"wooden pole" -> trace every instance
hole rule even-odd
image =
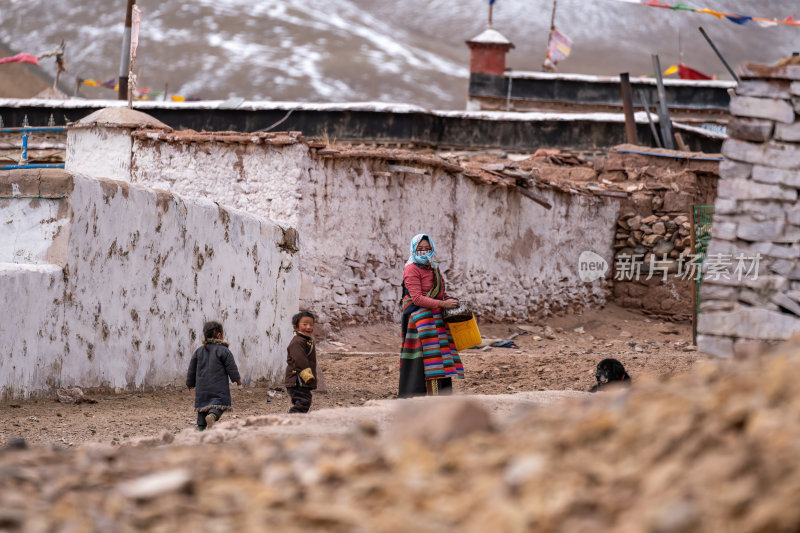
[[[638,146],[639,142],[634,113],[632,90],[629,75],[629,73],[620,73],[620,82],[621,94],[625,119],[627,142]]]
[[[493,23],[493,2],[490,2],[489,6],[488,17],[488,27],[491,28]]]
[[[554,23],[557,5],[557,0],[554,0],[553,5],[553,7],[551,15],[551,20],[550,27],[551,33],[555,28],[555,27]]]
[[[554,24],[557,6],[557,0],[554,0],[553,5],[551,16],[550,30],[549,32],[547,44],[546,43],[545,62],[544,60],[542,71],[548,70],[547,67],[548,52],[553,33],[555,30],[555,26]]]
[[[120,66],[118,85],[118,100],[128,100],[128,77],[130,66],[131,29],[132,23],[132,9],[136,0],[127,0],[125,23],[123,37]]]
[[[656,77],[659,99],[659,113],[660,126],[662,134],[662,139],[665,148],[675,150],[675,144],[672,126],[670,117],[659,59],[657,55],[652,55],[652,59]]]
[[[692,343],[696,346],[697,334],[697,290],[698,288],[696,279],[697,273],[694,273],[695,277],[691,279],[692,288],[691,293],[692,317]],[[693,261],[695,260],[696,247],[695,232],[694,204],[690,204],[690,211],[689,215],[690,223],[690,260]],[[700,267],[695,264],[696,269]]]

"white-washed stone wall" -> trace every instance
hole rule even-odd
[[[294,261],[292,234],[270,222],[205,200],[190,199],[121,182],[88,178],[60,171],[61,189],[68,197],[57,201],[62,232],[69,236],[65,243],[56,239],[50,247],[58,249],[55,264],[1,264],[0,273],[0,341],[9,351],[0,361],[0,396],[36,395],[63,386],[135,388],[183,383],[191,354],[201,342],[203,321],[217,319],[223,322],[230,347],[244,376],[277,380],[284,370],[286,345],[291,335],[290,315],[298,310],[299,274]],[[39,211],[20,207],[35,201],[21,198],[0,200],[0,212],[14,227],[27,228],[38,222],[49,227]],[[0,190],[10,189],[17,176],[30,187],[30,170],[27,175],[10,173],[0,176]],[[43,263],[41,253],[32,256],[34,262]],[[53,177],[55,171],[48,171],[41,182]]]
[[[67,149],[65,169],[72,172],[89,176],[122,181],[130,181],[130,173],[132,140],[130,134],[131,128],[119,128],[98,126],[89,128],[71,128],[67,137]]]
[[[702,351],[719,356],[744,355],[800,333],[800,204],[797,199],[800,186],[800,122],[797,115],[800,110],[800,66],[772,67],[748,65],[741,67],[743,81],[737,86],[730,110],[735,117],[728,128],[730,138],[722,145],[725,159],[720,168],[721,173],[708,258],[732,262],[730,279],[711,279],[707,273],[700,293],[702,305],[698,323],[698,346]],[[756,254],[760,255],[756,277],[754,268],[748,276],[733,275],[740,256],[746,258],[745,267],[752,268]]]
[[[471,300],[484,317],[497,319],[530,317],[604,302],[605,294],[602,279],[587,285],[578,278],[578,258],[583,250],[595,251],[610,263],[618,201],[543,191],[554,208],[548,211],[512,190],[478,184],[466,178],[421,165],[426,174],[387,172],[387,161],[372,158],[326,159],[316,155],[303,143],[279,147],[260,144],[175,143],[135,138],[131,181],[189,196],[211,197],[223,203],[296,227],[300,236],[301,304],[334,321],[398,317],[401,275],[412,235],[423,232],[432,234],[438,247],[437,257],[453,294]]]

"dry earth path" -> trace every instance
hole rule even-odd
[[[606,356],[621,360],[635,381],[646,377],[663,378],[686,372],[699,357],[689,344],[690,328],[689,324],[665,322],[611,305],[604,309],[527,324],[485,324],[480,327],[485,338],[506,339],[513,336],[520,349],[489,348],[463,351],[467,378],[454,384],[458,395],[489,395],[539,391],[586,391],[594,382],[595,365]],[[119,444],[138,436],[162,436],[164,431],[176,435],[193,426],[195,418],[192,408],[193,392],[177,385],[150,391],[127,391],[116,394],[111,391],[86,391],[98,403],[73,405],[59,403],[50,398],[2,402],[3,422],[0,426],[0,447],[14,438],[22,438],[30,444],[66,447],[92,442]],[[340,408],[375,405],[374,400],[396,398],[399,369],[398,363],[399,325],[386,323],[343,329],[318,344],[328,392],[314,394],[312,410],[334,409],[319,418],[350,417]],[[240,423],[251,417],[287,413],[290,402],[283,389],[256,382],[252,387],[231,389],[235,412],[225,415],[223,421]]]

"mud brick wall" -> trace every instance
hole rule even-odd
[[[731,279],[706,280],[701,289],[702,305],[698,323],[698,346],[702,351],[719,356],[743,356],[800,333],[800,205],[797,198],[800,184],[800,123],[797,113],[800,109],[800,65],[770,66],[747,64],[739,67],[742,80],[731,103],[731,112],[734,118],[728,128],[729,138],[723,145],[724,162],[721,166],[721,178],[709,254],[752,257],[760,253],[758,276],[730,276]]]
[[[188,142],[169,142],[141,135],[134,139],[131,181],[193,197],[213,197],[218,201],[296,228],[300,237],[299,266],[301,274],[300,305],[319,314],[321,326],[400,318],[402,271],[409,254],[409,242],[416,233],[430,233],[436,242],[438,259],[450,293],[470,301],[482,318],[492,320],[520,320],[604,305],[607,293],[604,282],[583,283],[578,274],[578,259],[584,250],[596,250],[609,264],[618,200],[546,190],[540,192],[553,207],[547,210],[512,189],[477,183],[464,176],[421,163],[397,167],[375,157],[359,156],[328,160],[300,140],[282,145],[262,143],[218,143],[198,138]]]

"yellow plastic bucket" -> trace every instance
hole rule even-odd
[[[456,350],[459,351],[479,345],[482,341],[480,333],[474,316],[470,319],[462,322],[452,322],[448,324],[453,338]]]

